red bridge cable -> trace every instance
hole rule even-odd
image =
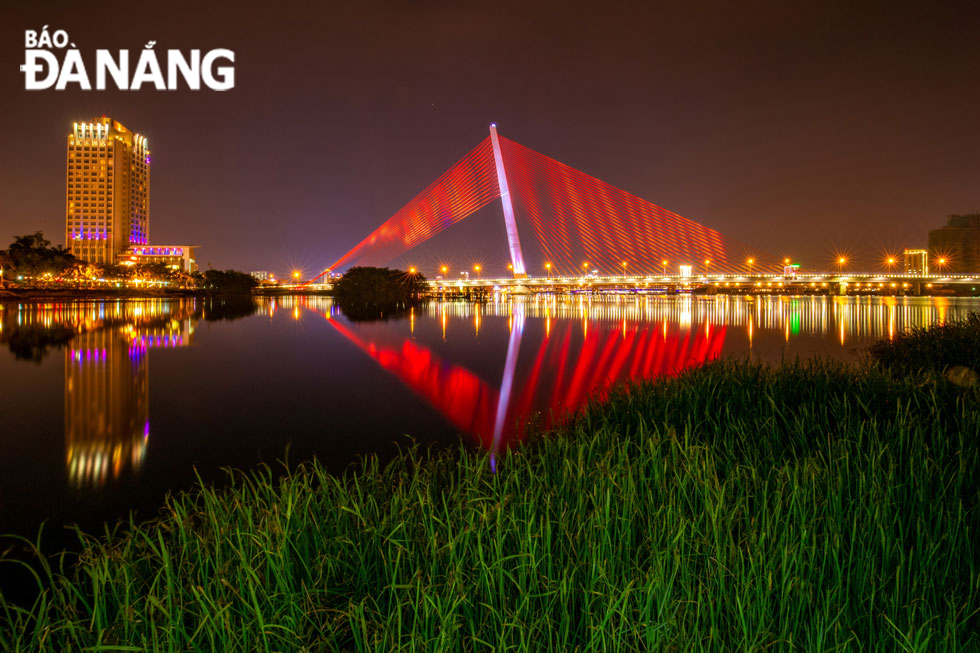
[[[551,263],[551,271],[560,275],[581,274],[584,262],[608,275],[624,272],[634,274],[661,272],[663,259],[673,268],[687,262],[700,272],[744,272],[749,257],[754,258],[757,270],[775,264],[775,259],[761,255],[735,240],[723,237],[720,233],[507,139],[500,137],[501,149],[519,226],[534,233],[542,259],[529,267],[543,269],[545,262]],[[382,265],[387,263],[500,197],[491,143],[489,136],[368,236],[331,266],[330,270],[354,263]]]
[[[352,249],[333,264],[328,270],[334,270],[343,265],[355,262],[379,265],[386,263],[478,210],[500,196],[489,136]],[[307,283],[323,277],[324,273]]]

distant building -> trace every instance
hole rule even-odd
[[[928,252],[924,249],[905,249],[903,253],[903,263],[905,273],[911,274],[928,275],[929,271],[928,258]]]
[[[267,271],[253,271],[249,274],[258,281],[261,282],[270,280],[270,273]]]
[[[198,269],[194,251],[199,246],[190,246],[186,245],[178,246],[155,245],[151,246],[135,246],[128,249],[123,256],[123,263],[146,264],[160,263],[169,268],[190,274],[195,273]]]
[[[962,215],[949,215],[945,226],[929,231],[928,244],[929,255],[937,268],[936,272],[967,273],[980,272],[980,213]]]
[[[78,258],[94,263],[115,264],[119,256],[129,247],[148,243],[150,176],[150,159],[147,138],[131,131],[118,122],[103,115],[90,121],[74,123],[67,144],[66,203],[66,241],[69,251]]]

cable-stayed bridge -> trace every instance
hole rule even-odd
[[[566,276],[598,270],[608,273],[649,274],[677,264],[706,265],[715,272],[736,272],[753,267],[772,270],[774,259],[712,229],[613,186],[499,135],[492,124],[489,135],[432,183],[327,269],[338,273],[353,265],[385,265],[493,202],[499,201],[504,220],[511,271],[514,277]]]
[[[640,290],[699,288],[740,291],[918,294],[929,293],[934,287],[973,286],[980,281],[980,275],[832,272],[800,274],[774,257],[715,230],[613,186],[504,137],[491,124],[489,135],[409,202],[315,278],[299,286],[311,286],[324,277],[356,265],[384,266],[496,201],[500,203],[509,254],[509,276],[492,278],[477,266],[473,270],[451,271],[444,265],[429,283],[434,291],[466,294],[475,289],[506,288],[520,292],[560,291],[578,288]]]

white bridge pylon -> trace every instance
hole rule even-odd
[[[524,261],[511,198],[495,123],[490,125],[490,133],[500,194],[502,202],[506,232],[509,246],[514,275],[522,277],[527,275]]]

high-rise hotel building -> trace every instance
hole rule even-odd
[[[150,173],[150,156],[147,139],[105,115],[87,122],[75,122],[68,138],[66,188],[66,242],[71,253],[81,259],[94,263],[116,263],[119,255],[132,246],[148,244]]]

